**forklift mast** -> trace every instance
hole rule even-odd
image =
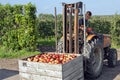
[[[79,42],[78,38],[79,40],[78,35],[79,31],[78,33],[79,28],[78,30],[79,23],[78,25],[79,21],[79,18],[78,20],[79,16],[80,15],[84,15],[82,14],[83,12],[83,8],[82,10],[83,6],[82,7],[83,3],[81,2],[76,2],[78,3],[68,4],[62,3],[63,7],[63,53],[72,53],[72,50],[75,52],[73,53],[79,53]],[[67,43],[67,35],[69,35],[69,39]],[[72,36],[74,35],[74,41],[72,37]],[[74,47],[74,51],[73,49],[73,45]],[[69,25],[66,24],[70,23],[69,24]],[[74,42],[72,42],[73,40]],[[74,45],[72,44],[74,43]],[[72,20],[73,19],[75,20]]]

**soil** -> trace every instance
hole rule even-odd
[[[0,80],[19,80],[19,76],[18,61],[20,59],[0,59]],[[94,80],[120,80],[120,49],[116,51],[118,51],[118,62],[116,67],[114,68],[110,68],[105,65],[104,64],[103,70],[101,75],[96,79]],[[54,51],[55,50],[53,46],[52,48],[50,47],[40,47],[40,51],[41,49],[44,53],[44,49],[46,51]]]

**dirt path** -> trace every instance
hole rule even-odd
[[[102,75],[97,79],[95,80],[120,80],[120,50],[118,50],[118,62],[116,67],[114,68],[109,68],[105,65],[104,65],[102,73]]]
[[[0,80],[19,80],[18,63],[18,60],[20,59],[0,59]],[[118,50],[118,63],[116,67],[114,68],[109,68],[105,65],[104,65],[102,73],[102,75],[95,80],[120,80],[120,50]]]

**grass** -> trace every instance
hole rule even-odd
[[[37,54],[41,53],[37,51],[33,52],[28,51],[24,50],[24,49],[16,52],[12,50],[9,50],[9,51],[4,48],[5,47],[0,46],[0,58],[19,58],[31,56]],[[42,39],[42,38],[38,40],[38,44],[44,46],[55,46],[55,38],[48,38]]]
[[[44,46],[55,46],[55,38],[53,37],[51,38],[44,38],[46,39],[41,38],[38,40],[38,44]]]
[[[113,46],[110,48],[120,49],[120,45],[118,46]]]
[[[9,59],[14,58],[18,58],[27,57],[33,55],[41,53],[37,51],[33,52],[29,52],[25,50],[22,50],[15,52],[11,50],[12,51],[9,50],[8,52],[5,48],[4,50],[4,47],[0,47],[0,58],[11,58]]]

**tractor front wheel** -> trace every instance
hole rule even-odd
[[[108,66],[111,67],[115,67],[117,63],[117,50],[115,49],[110,49],[108,56]]]

